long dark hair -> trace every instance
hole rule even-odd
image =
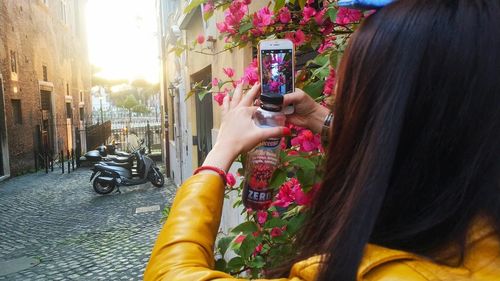
[[[500,229],[500,6],[499,0],[400,0],[382,9],[368,18],[354,35],[339,67],[339,81],[335,103],[331,142],[328,152],[324,182],[313,203],[310,216],[297,241],[300,259],[321,253],[324,258],[317,280],[355,280],[358,267],[367,243],[408,251],[433,258],[436,251],[455,243],[463,256],[467,231],[475,217],[486,216],[496,229]]]

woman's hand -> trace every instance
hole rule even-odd
[[[253,148],[262,141],[268,138],[275,137],[280,137],[291,132],[285,127],[261,128],[256,125],[252,117],[258,107],[253,106],[254,101],[258,95],[260,90],[260,86],[257,82],[244,96],[242,92],[242,84],[240,83],[236,88],[232,98],[228,95],[224,98],[222,108],[222,121],[216,143],[208,155],[203,165],[209,165],[218,167],[222,169],[227,170],[236,157],[241,153],[246,152]]]
[[[329,109],[321,105],[316,102],[307,94],[300,89],[296,89],[295,92],[288,94],[284,95],[284,106],[288,106],[289,104],[293,104],[294,108],[294,113],[287,116],[287,121],[295,125],[308,128],[315,133],[320,133],[325,119],[329,113]]]

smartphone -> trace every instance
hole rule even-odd
[[[259,49],[259,68],[261,87],[261,94],[272,96],[273,95],[283,95],[294,92],[295,86],[294,80],[295,66],[295,52],[293,42],[287,39],[277,39],[273,40],[263,40],[259,42],[258,51]],[[293,105],[290,105],[283,109],[284,114],[290,114],[294,112]]]

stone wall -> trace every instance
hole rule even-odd
[[[79,123],[79,107],[85,107],[84,112],[90,112],[90,71],[87,52],[85,26],[85,0],[1,0],[0,5],[0,70],[4,79],[5,95],[5,109],[7,125],[11,174],[32,168],[34,164],[34,154],[38,141],[38,130],[42,116],[41,110],[40,85],[44,85],[45,89],[51,89],[52,107],[53,142],[51,149],[55,151],[68,149],[68,139],[75,139],[67,136],[66,103],[71,103],[72,111],[72,132]],[[21,101],[22,124],[14,123],[12,99]],[[11,72],[11,51],[16,52],[17,66],[17,74]],[[43,66],[47,68],[47,82],[44,81]]]

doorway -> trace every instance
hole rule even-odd
[[[39,144],[39,148],[43,151],[51,151],[53,148],[54,140],[53,133],[52,118],[53,114],[52,107],[52,99],[50,91],[40,90],[41,98],[41,108],[42,114],[41,131],[41,135]]]
[[[197,136],[193,136],[193,144],[197,145],[198,158],[197,156],[198,166],[201,166],[212,146],[212,140],[211,131],[213,127],[213,114],[212,95],[206,94],[201,101],[197,94],[193,98],[195,99]],[[192,83],[201,83],[206,86],[210,83],[212,74],[210,65],[192,76]]]

